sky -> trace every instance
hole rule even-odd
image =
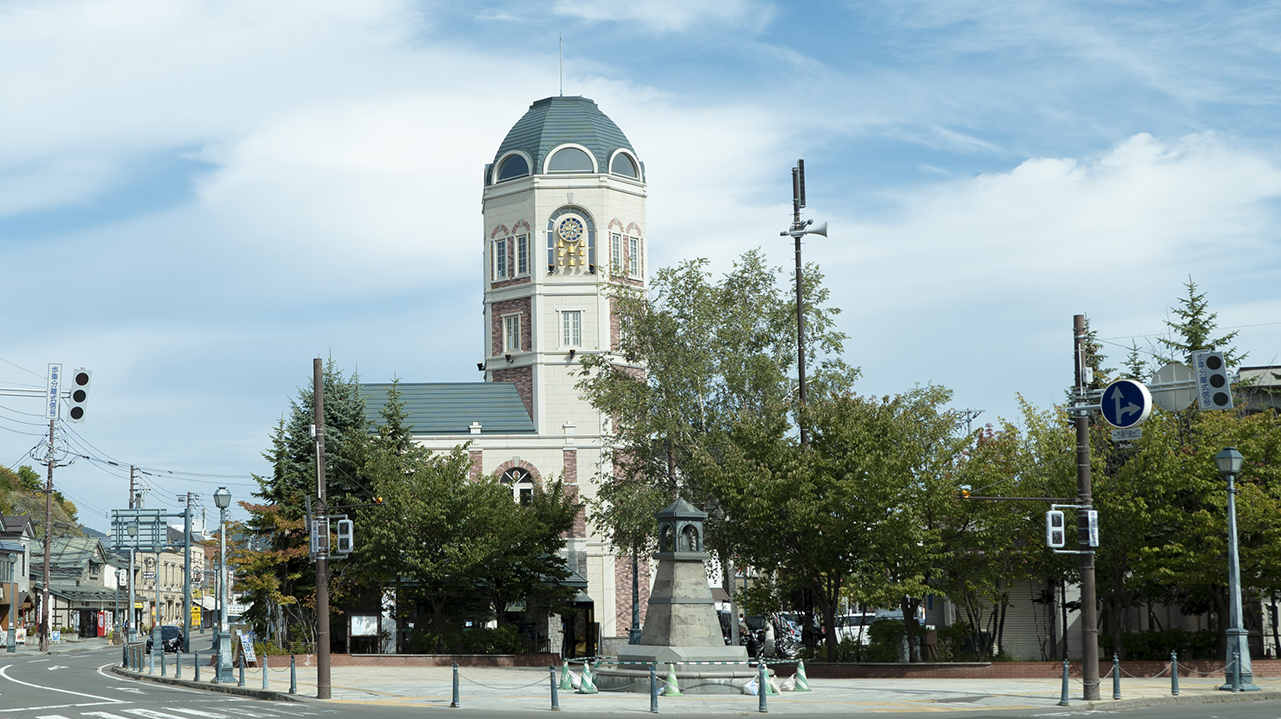
[[[273,428],[323,356],[365,381],[477,381],[482,348],[482,168],[532,101],[561,92],[589,97],[623,129],[647,168],[650,268],[706,256],[717,274],[746,249],[760,248],[777,267],[790,267],[790,167],[806,160],[808,218],[829,223],[829,236],[807,238],[803,257],[820,265],[847,338],[844,359],[863,371],[857,391],[882,396],[932,382],[954,390],[953,406],[979,412],[978,423],[1017,418],[1019,395],[1041,407],[1060,401],[1072,378],[1072,316],[1084,312],[1117,367],[1133,342],[1148,353],[1191,277],[1252,365],[1281,365],[1281,3],[899,0],[775,2],[764,0],[297,0],[0,0],[0,389],[43,388],[48,363],[94,371],[86,422],[60,425],[70,465],[56,470],[55,486],[77,505],[84,524],[105,531],[110,510],[127,506],[129,465],[143,467],[148,507],[178,510],[177,496],[193,491],[214,520],[212,491],[221,484],[248,500]],[[39,400],[0,391],[0,464],[35,464],[46,428]]]

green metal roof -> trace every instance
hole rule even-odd
[[[541,170],[545,158],[550,151],[565,143],[577,143],[590,149],[595,156],[601,173],[608,173],[608,163],[614,151],[621,148],[635,152],[624,134],[610,118],[600,111],[594,101],[580,96],[554,96],[534,102],[526,113],[510,130],[494,158],[494,163],[510,150],[523,150],[533,158],[532,172],[536,174]]]
[[[398,387],[413,435],[451,434],[466,435],[473,421],[481,424],[483,434],[536,434],[536,428],[514,384],[504,382],[478,383],[400,383]],[[380,412],[386,401],[390,383],[360,384],[360,393],[365,398],[368,415],[377,425],[380,421]]]

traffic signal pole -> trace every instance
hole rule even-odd
[[[1100,700],[1100,683],[1099,679],[1097,613],[1094,562],[1094,550],[1089,543],[1088,512],[1092,504],[1090,446],[1088,410],[1073,411],[1075,425],[1078,492],[1078,539],[1081,600],[1081,617],[1084,700]],[[1075,405],[1085,404],[1086,385],[1085,381],[1086,333],[1084,315],[1074,315]]]
[[[317,654],[317,699],[331,699],[330,628],[327,561],[328,557],[328,524],[325,519],[309,528],[313,533],[318,525],[325,534],[317,544],[316,568]],[[317,490],[318,504],[316,516],[327,518],[326,500],[327,496],[324,447],[323,362],[318,356],[313,363],[313,402],[316,443]]]

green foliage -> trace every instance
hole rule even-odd
[[[1156,340],[1168,354],[1166,361],[1178,361],[1190,363],[1190,353],[1200,350],[1223,350],[1225,359],[1230,368],[1237,365],[1247,356],[1239,353],[1230,345],[1238,334],[1237,330],[1215,338],[1217,313],[1209,312],[1205,292],[1197,292],[1197,287],[1190,277],[1185,286],[1188,296],[1180,298],[1176,307],[1169,308],[1173,318],[1164,321],[1173,336]]]
[[[18,471],[18,488],[26,491],[35,492],[40,492],[44,490],[45,486],[45,482],[41,476],[29,466],[23,464]]]
[[[796,361],[795,304],[789,286],[779,283],[780,271],[766,266],[763,254],[755,250],[744,254],[728,274],[714,283],[702,258],[659,270],[651,279],[649,297],[624,286],[617,287],[611,300],[620,325],[620,341],[616,354],[589,354],[583,358],[578,388],[611,422],[597,500],[591,504],[591,521],[622,553],[643,552],[651,548],[656,528],[652,515],[679,494],[702,506],[709,498],[689,469],[695,455],[709,450],[713,435],[724,432],[743,415],[795,416],[795,381],[788,376]],[[834,356],[840,352],[844,336],[833,328],[837,310],[824,307],[828,295],[816,267],[806,268],[805,307],[811,392],[847,387],[855,374]],[[709,519],[709,543],[718,551],[715,527],[721,516],[714,511]]]
[[[1136,661],[1169,661],[1171,651],[1177,652],[1178,659],[1222,659],[1221,654],[1218,650],[1219,636],[1217,632],[1208,629],[1191,632],[1177,628],[1123,634],[1122,639],[1126,659]],[[1100,655],[1109,656],[1114,650],[1113,638],[1107,635],[1100,635]]]
[[[494,655],[499,654],[515,654],[525,651],[524,641],[518,631],[509,625],[493,628],[479,628],[460,630],[453,630],[443,635],[415,627],[411,634],[408,649],[410,654],[426,654],[439,653],[439,648],[444,647],[449,653]]]

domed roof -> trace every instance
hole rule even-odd
[[[580,96],[553,96],[533,102],[528,111],[510,130],[494,158],[495,164],[505,154],[513,150],[523,150],[533,159],[533,172],[540,173],[547,154],[564,143],[576,143],[590,149],[595,156],[600,173],[608,172],[610,159],[614,152],[621,148],[635,153],[626,137],[614,122],[599,109],[594,101]]]

